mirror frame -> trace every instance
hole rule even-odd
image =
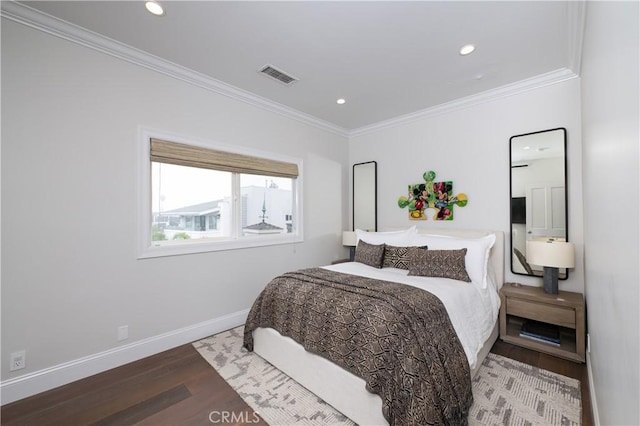
[[[352,165],[352,201],[353,205],[352,212],[352,224],[353,230],[360,229],[370,231],[377,231],[377,161],[370,161]],[[372,219],[373,229],[367,226],[363,227],[356,224],[356,217],[359,217],[361,213],[369,211],[373,213],[373,217],[367,219]],[[356,170],[373,165],[373,173],[366,176],[361,176]]]
[[[542,271],[540,275],[518,272],[514,270],[514,263],[518,261],[514,253],[513,228],[513,210],[511,206],[513,198],[513,168],[519,166],[514,166],[513,161],[513,147],[514,139],[549,132],[561,130],[562,134],[563,163],[564,169],[563,173],[564,183],[564,201],[565,241],[569,242],[568,203],[568,184],[567,161],[567,129],[562,127],[544,130],[512,136],[509,140],[509,157],[510,161],[509,184],[509,191],[510,195],[509,202],[510,208],[509,213],[510,242],[511,246],[510,257],[511,257],[510,268],[512,273],[518,275],[542,277]],[[569,275],[569,268],[560,268],[559,280],[566,280]]]

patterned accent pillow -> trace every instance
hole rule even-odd
[[[386,245],[384,251],[383,268],[389,268],[389,267],[402,269],[409,270],[409,249],[417,247],[402,247],[396,246]],[[427,246],[422,246],[421,249],[427,249]]]
[[[382,266],[384,254],[385,244],[376,245],[367,243],[364,241],[360,240],[357,245],[354,260],[355,262],[359,262],[376,268],[381,268]]]
[[[428,245],[430,249],[446,250],[467,248],[467,252],[465,258],[465,266],[468,274],[473,283],[483,288],[487,288],[488,284],[493,281],[489,277],[488,269],[489,271],[488,261],[490,252],[496,241],[496,234],[490,234],[479,237],[462,238],[429,234],[415,234],[411,238],[410,246]]]
[[[409,275],[419,276],[448,278],[467,282],[471,281],[465,267],[465,257],[467,250],[466,248],[455,250],[422,250],[415,248],[411,248],[409,255]]]

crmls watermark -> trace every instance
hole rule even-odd
[[[243,424],[259,423],[261,419],[256,412],[251,413],[247,412],[239,412],[239,413],[228,411],[211,411],[208,417],[210,422],[215,424],[234,423],[245,423]]]

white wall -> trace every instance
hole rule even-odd
[[[564,158],[553,158],[551,159],[531,160],[527,161],[528,167],[520,167],[512,169],[512,197],[525,197],[527,194],[527,186],[534,182],[540,185],[558,185],[562,183],[564,179]]]
[[[639,320],[639,216],[639,92],[639,2],[587,2],[582,72],[583,171],[585,216],[585,262],[588,323],[591,343],[590,364],[594,387],[592,391],[597,400],[597,413],[601,425],[640,425]]]
[[[10,379],[246,309],[269,280],[282,271],[325,264],[347,255],[341,244],[341,232],[347,225],[348,143],[347,138],[217,94],[10,21],[2,20],[2,381]],[[304,159],[304,243],[150,259],[137,260],[137,185],[139,125],[199,139],[243,146]],[[26,349],[27,369],[8,372],[9,353]],[[129,325],[129,340],[116,342],[116,328]]]
[[[509,234],[509,213],[510,209],[509,186],[509,137],[516,135],[559,127],[567,128],[569,233],[570,240],[576,244],[577,252],[576,268],[570,272],[569,280],[560,282],[560,290],[583,292],[582,251],[582,198],[581,143],[579,78],[570,80],[449,112],[428,117],[406,124],[386,128],[351,139],[349,150],[350,164],[374,160],[378,162],[378,228],[416,225],[423,227],[481,229],[493,229],[505,231],[507,255],[510,251]],[[398,208],[397,199],[406,192],[407,184],[421,183],[423,173],[429,170],[436,171],[436,180],[453,180],[453,194],[466,193],[470,202],[464,208],[454,207],[454,220],[450,222],[422,221],[409,221],[407,210]],[[506,280],[541,286],[541,279],[511,274],[509,266],[510,259],[506,259]]]

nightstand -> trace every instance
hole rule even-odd
[[[335,260],[330,263],[332,264],[336,264],[350,262],[350,260],[348,259],[338,259],[340,260]]]
[[[510,283],[506,283],[500,291],[501,304],[500,315],[500,339],[506,342],[577,362],[585,362],[585,322],[584,299],[582,294],[573,292],[561,291],[556,295],[547,294],[541,287],[533,287]],[[560,331],[560,346],[556,346],[550,343],[541,342],[520,336],[520,331],[525,319],[529,319],[558,326]]]

